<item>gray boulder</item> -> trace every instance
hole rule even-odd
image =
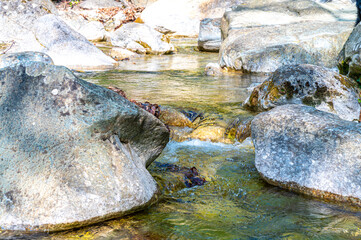
[[[341,118],[351,121],[359,118],[361,108],[358,101],[360,92],[355,81],[345,76],[339,74],[326,68],[312,65],[287,65],[278,69],[266,80],[261,84],[253,89],[250,95],[243,105],[247,109],[255,111],[266,111],[279,105],[292,104],[303,104],[315,107],[320,110],[336,114]]]
[[[260,5],[260,2],[256,7],[251,4],[244,6],[234,8],[223,15],[221,26],[223,40],[220,50],[219,62],[222,67],[226,67],[245,72],[272,72],[281,66],[291,64],[304,64],[306,63],[334,67],[337,65],[337,57],[344,44],[353,28],[353,20],[350,21],[350,16],[342,13],[341,4],[337,5],[340,9],[329,9],[318,4],[312,1],[302,0],[304,1],[274,1],[265,5]],[[356,9],[352,4],[342,4],[343,8],[349,8]]]
[[[55,64],[59,65],[63,65],[74,68],[92,68],[105,66],[109,67],[116,63],[113,59],[107,56],[93,45],[84,37],[72,29],[65,23],[56,16],[48,9],[46,3],[50,4],[50,6],[54,6],[51,2],[39,3],[31,1],[24,1],[17,0],[13,1],[0,1],[0,42],[8,42],[13,41],[15,44],[10,48],[8,52],[36,51],[46,53],[53,59]]]
[[[26,64],[33,62],[42,62],[48,64],[53,64],[53,60],[47,55],[43,53],[39,52],[22,52],[18,53],[10,53],[2,55],[0,55],[0,68],[4,68],[9,66],[14,65],[21,63]]]
[[[257,115],[251,123],[252,138],[255,148],[255,165],[262,177],[271,184],[293,191],[321,198],[347,202],[361,206],[361,177],[359,173],[361,169],[361,132],[360,123],[342,120],[338,116],[318,110],[308,106],[298,105],[283,105],[268,112]]]
[[[145,24],[135,23],[129,23],[124,25],[113,33],[111,36],[111,42],[113,46],[115,46],[130,50],[131,51],[143,54],[166,54],[174,52],[174,46],[171,44],[163,40],[163,35]]]
[[[145,168],[161,153],[168,141],[169,133],[165,125],[153,116],[112,91],[76,78],[69,69],[40,62],[27,62],[27,64],[14,65],[0,70],[0,156],[0,224],[2,229],[41,231],[54,231],[78,227],[121,216],[135,211],[147,206],[157,199],[157,184]]]
[[[342,73],[356,79],[360,77],[361,75],[361,62],[360,58],[361,48],[361,26],[359,23],[353,30],[343,47],[342,51],[340,52],[338,62],[339,60],[339,68]]]
[[[220,30],[221,19],[219,18],[214,19],[208,18],[201,20],[198,38],[198,46],[199,50],[203,51],[218,52],[221,44],[221,28]]]

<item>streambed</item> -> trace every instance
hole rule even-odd
[[[123,218],[76,230],[49,234],[45,233],[33,235],[11,232],[0,232],[0,238],[5,239],[311,239],[359,239],[361,234],[361,215],[358,210],[347,206],[318,200],[292,193],[270,185],[261,180],[254,165],[254,149],[249,139],[242,143],[228,144],[207,142],[192,139],[182,142],[171,141],[158,159],[150,166],[149,171],[161,185],[174,182],[173,175],[158,167],[166,163],[184,167],[196,167],[200,174],[208,181],[202,186],[185,188],[169,185],[161,188],[164,194],[159,203],[144,211]],[[108,71],[79,73],[82,78],[102,86],[115,86],[124,90],[130,98],[142,102],[146,101],[172,107],[200,112],[217,114],[227,122],[238,116],[245,117],[252,115],[238,107],[246,99],[249,86],[264,80],[266,76],[230,74],[217,77],[204,76],[203,71],[205,65],[210,62],[216,62],[218,55],[213,53],[201,53],[194,50],[196,44],[194,40],[177,42],[178,54],[166,56],[152,56],[121,62],[118,69]]]

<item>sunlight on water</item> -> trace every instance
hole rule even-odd
[[[261,179],[254,165],[254,150],[251,140],[247,138],[246,142],[231,144],[215,143],[192,140],[181,142],[171,141],[157,160],[148,169],[157,181],[162,192],[159,203],[141,212],[119,219],[76,230],[47,234],[25,235],[21,233],[0,232],[0,239],[165,239],[361,239],[361,214],[356,210],[348,206],[316,200],[290,192],[269,185]],[[102,72],[78,73],[82,78],[104,86],[117,86],[124,90],[130,98],[140,101],[147,101],[187,109],[216,113],[223,117],[231,118],[248,114],[240,108],[240,104],[246,99],[248,92],[247,88],[253,84],[264,80],[266,76],[255,76],[232,74],[219,77],[210,77],[203,74],[204,67],[208,62],[217,62],[217,54],[194,52],[195,41],[178,42],[178,54],[164,56],[148,56],[133,60],[121,62],[118,69]],[[204,185],[187,188],[184,183],[184,174],[180,172],[171,172],[161,166],[175,166],[186,169],[195,167],[201,176],[207,181]]]

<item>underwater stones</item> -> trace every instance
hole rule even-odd
[[[168,107],[165,106],[161,106],[161,109],[159,119],[165,124],[169,126],[182,127],[194,127],[192,121],[185,115],[181,112],[175,109]]]
[[[339,53],[353,28],[353,21],[347,22],[348,16],[342,15],[344,9],[329,9],[323,8],[324,6],[311,1],[268,1],[271,2],[263,5],[260,3],[255,7],[251,0],[248,5],[235,7],[225,13],[222,19],[221,25],[222,37],[223,41],[220,50],[219,62],[222,67],[226,67],[244,72],[273,72],[279,67],[290,64],[311,64],[322,65],[328,67],[334,67],[338,64],[336,59]],[[355,9],[351,4],[347,5],[343,4],[344,7]]]
[[[51,230],[61,230],[78,227],[121,216],[147,206],[156,200],[157,184],[145,168],[161,153],[169,139],[169,133],[164,124],[147,112],[112,91],[77,78],[69,69],[40,62],[14,65],[0,70],[0,214],[0,225],[2,229],[21,230]]]
[[[204,73],[205,71],[205,75],[210,76],[219,76],[223,75],[223,69],[220,67],[218,63],[209,63],[205,66]]]
[[[112,45],[126,49],[135,52],[143,54],[166,54],[174,52],[174,46],[171,44],[163,40],[163,35],[147,25],[138,23],[129,23],[124,25],[113,33],[111,36],[111,41]]]
[[[288,65],[278,69],[266,80],[261,84],[253,89],[250,95],[245,102],[243,106],[248,109],[254,111],[263,111],[268,110],[277,106],[291,103],[296,104],[303,104],[315,107],[320,110],[336,114],[343,119],[351,121],[359,119],[361,108],[358,101],[360,92],[355,81],[345,76],[339,74],[326,68],[312,65]]]
[[[300,105],[285,105],[257,115],[251,123],[252,137],[255,148],[255,166],[263,178],[269,183],[286,189],[316,197],[352,203],[361,206],[361,181],[360,177],[361,165],[361,128],[359,123],[344,120],[333,114],[327,113],[308,106]]]
[[[218,52],[221,44],[221,28],[220,30],[221,19],[219,18],[214,19],[208,18],[206,18],[200,21],[200,28],[198,38],[198,49],[202,51]]]

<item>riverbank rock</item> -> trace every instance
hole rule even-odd
[[[358,79],[361,75],[361,62],[360,58],[361,48],[361,39],[360,41],[361,33],[361,26],[359,23],[353,30],[343,47],[343,48],[339,55],[339,66],[340,72],[351,77],[355,79]]]
[[[255,87],[243,106],[249,110],[258,111],[266,111],[277,106],[287,104],[302,104],[315,107],[320,110],[336,114],[341,118],[351,121],[359,118],[361,108],[358,101],[360,97],[360,92],[356,82],[347,77],[322,67],[311,65],[288,65],[280,68],[259,86]]]
[[[45,53],[49,55],[57,65],[62,65],[74,68],[85,68],[112,67],[116,62],[98,49],[80,34],[76,32],[54,14],[49,14],[51,7],[47,8],[47,4],[54,6],[50,1],[44,1],[47,3],[15,0],[17,1],[4,1],[0,2],[0,42],[12,42],[16,43],[10,48],[8,52],[36,51]]]
[[[142,54],[168,54],[174,52],[174,46],[167,42],[163,41],[163,35],[157,31],[153,29],[147,25],[138,23],[129,23],[124,25],[113,33],[111,36],[111,42],[113,46],[115,46],[130,50],[131,51]]]
[[[262,177],[271,184],[290,190],[308,195],[322,198],[347,202],[361,206],[361,184],[359,175],[361,163],[361,128],[359,123],[342,120],[336,115],[317,110],[312,107],[300,105],[283,105],[268,112],[257,115],[251,124],[252,138],[255,148],[255,164]]]
[[[129,6],[129,4],[127,1],[123,0],[118,1],[112,0],[83,0],[77,5],[81,8],[86,9],[95,9],[106,8],[115,7],[124,8]]]
[[[219,62],[222,67],[226,67],[244,72],[272,72],[281,66],[291,64],[304,64],[306,63],[334,67],[337,65],[337,57],[353,28],[354,22],[348,13],[344,13],[345,7],[355,14],[355,7],[351,4],[338,3],[332,8],[328,6],[329,3],[320,4],[309,0],[301,1],[268,1],[267,4],[261,2],[257,4],[252,1],[247,4],[233,8],[225,13],[222,19],[221,27],[223,40],[220,50]]]
[[[153,116],[112,91],[77,78],[67,68],[34,61],[25,65],[17,64],[0,70],[0,129],[0,150],[1,154],[0,169],[0,189],[1,193],[0,216],[1,229],[41,231],[61,230],[78,227],[121,216],[147,206],[155,201],[157,190],[156,183],[146,168],[161,152],[169,140],[169,133],[165,125]]]
[[[94,20],[90,20],[90,21],[85,20],[83,16],[79,15],[77,12],[73,11],[61,11],[59,15],[62,20],[68,25],[75,30],[84,36],[87,40],[92,41],[101,41],[105,40],[108,34],[107,33],[102,23],[98,21]]]
[[[240,4],[244,1],[236,0],[228,0],[224,1],[214,0],[158,0],[146,8],[142,13],[139,20],[154,28],[161,27],[171,30],[174,36],[183,36],[194,37],[198,36],[200,21],[205,18],[221,18],[226,8],[235,5]]]
[[[200,25],[198,40],[198,49],[202,51],[218,52],[221,44],[221,28],[220,30],[221,19],[219,18],[214,19],[208,18],[201,20]]]

